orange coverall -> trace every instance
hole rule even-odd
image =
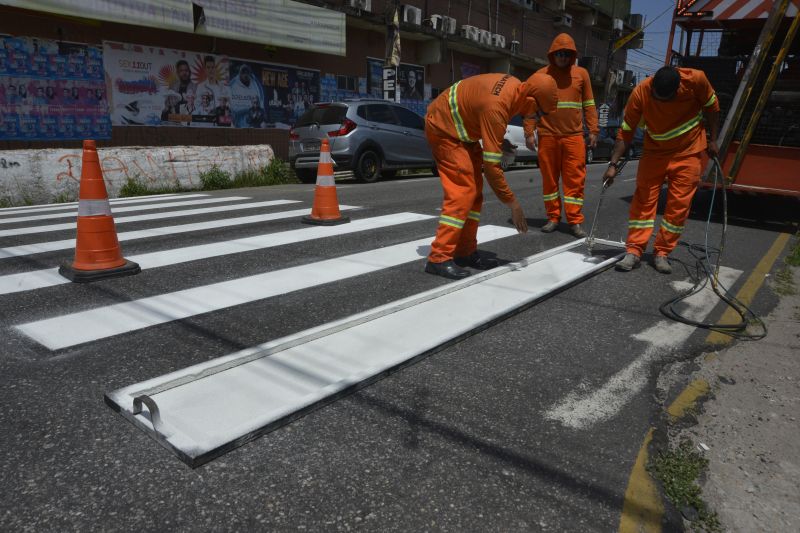
[[[534,114],[540,107],[546,112],[554,111],[557,100],[556,87],[553,81],[536,73],[523,83],[511,75],[497,74],[481,74],[458,82],[438,96],[428,107],[426,119],[425,132],[436,162],[444,193],[442,209],[436,236],[432,244],[429,262],[438,263],[472,254],[477,248],[476,234],[482,206],[483,169],[489,184],[500,201],[507,205],[516,199],[507,184],[501,167],[502,145],[507,125],[513,116]]]
[[[648,77],[633,90],[624,112],[624,120],[617,138],[630,144],[637,126],[645,128],[644,151],[637,172],[635,193],[630,208],[626,252],[641,256],[654,229],[658,197],[664,181],[668,180],[667,201],[654,247],[655,255],[667,256],[678,243],[702,171],[701,154],[707,147],[705,128],[702,121],[704,111],[719,112],[719,103],[712,87],[702,71],[679,67],[680,83],[676,96],[671,101],[659,101],[652,96],[652,77]]]
[[[578,224],[584,221],[582,211],[586,170],[586,154],[583,124],[584,115],[589,133],[599,134],[598,118],[589,75],[587,70],[574,64],[577,51],[574,41],[567,33],[561,33],[554,39],[548,53],[550,64],[537,72],[551,75],[556,81],[558,88],[558,107],[556,112],[541,117],[538,122],[534,119],[525,120],[523,125],[526,138],[530,137],[538,125],[539,136],[538,161],[543,180],[543,198],[548,219],[558,223],[561,218],[561,202],[559,196],[559,174],[562,179],[566,219],[569,224]],[[569,50],[575,55],[568,68],[559,68],[555,63],[553,54],[558,50]]]

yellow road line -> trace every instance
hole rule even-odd
[[[693,407],[698,399],[707,394],[710,390],[709,383],[703,379],[697,379],[690,383],[678,396],[666,410],[673,420],[679,419],[683,417],[687,411]]]
[[[640,449],[629,479],[626,491],[618,533],[661,533],[661,521],[664,511],[663,504],[658,489],[646,469],[648,461],[648,448],[653,436],[654,429],[650,428]]]
[[[769,273],[778,257],[783,250],[790,237],[789,233],[783,233],[778,236],[773,244],[755,268],[742,287],[736,296],[739,301],[748,306],[763,283],[767,274]],[[731,337],[722,333],[716,332],[711,332],[706,339],[706,343],[717,346],[721,346],[730,343]],[[720,320],[722,324],[735,323],[740,320],[739,314],[732,308],[728,307]]]

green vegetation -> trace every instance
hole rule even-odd
[[[201,189],[204,190],[211,190],[226,189],[232,187],[232,180],[230,174],[222,170],[217,165],[213,165],[208,171],[200,173]]]
[[[792,249],[789,253],[785,259],[785,264],[792,266],[800,266],[800,233],[795,235],[794,244]]]
[[[681,441],[678,447],[659,454],[648,464],[648,469],[653,476],[661,482],[668,499],[680,510],[690,508],[697,512],[697,519],[692,523],[702,530],[711,533],[721,532],[721,526],[716,512],[709,510],[701,495],[701,489],[696,482],[706,469],[709,461],[694,450],[691,441],[685,439]]]
[[[156,187],[152,187],[137,175],[133,177],[128,177],[126,181],[121,188],[119,193],[119,197],[129,197],[149,195],[160,194],[166,194],[184,192],[190,190],[183,187],[176,182],[174,185],[164,185]]]
[[[797,294],[797,288],[794,281],[791,267],[796,267],[800,266],[800,234],[795,236],[792,248],[784,259],[785,264],[781,269],[776,272],[775,278],[773,284],[773,288],[777,294],[784,296]]]

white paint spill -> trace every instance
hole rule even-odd
[[[20,331],[51,350],[60,349],[202,314],[365,274],[421,259],[427,255],[430,249],[431,237],[423,239],[309,264],[208,285],[112,305],[14,326]],[[517,234],[516,229],[486,225],[479,228],[478,237],[480,243]]]
[[[215,243],[185,247],[139,255],[127,256],[128,260],[138,263],[143,270],[225,255],[251,251],[288,244],[387,227],[394,225],[430,219],[433,216],[410,213],[398,213],[390,215],[356,220],[350,223],[336,226],[317,226],[226,241]],[[58,273],[58,267],[29,272],[0,276],[0,294],[7,294],[69,283],[71,282]]]
[[[646,386],[651,364],[655,361],[659,360],[681,346],[697,328],[681,323],[667,320],[663,320],[651,327],[630,337],[634,339],[649,344],[637,359],[614,375],[598,390],[587,392],[571,392],[557,404],[545,412],[545,418],[559,422],[568,427],[576,429],[585,429],[596,423],[612,418],[634,397]],[[707,285],[703,290],[684,300],[683,315],[694,321],[702,321],[718,305],[719,299]],[[720,282],[726,286],[731,286],[742,273],[738,270],[720,267]],[[672,285],[684,290],[693,286],[691,282],[681,281]]]

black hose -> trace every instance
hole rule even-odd
[[[722,169],[718,159],[712,157],[712,172],[714,176],[714,185],[706,224],[704,245],[690,244],[680,241],[680,245],[687,246],[689,252],[695,260],[696,276],[692,275],[691,270],[687,267],[689,274],[695,282],[693,287],[678,296],[663,303],[659,308],[660,312],[668,318],[692,326],[722,333],[741,340],[758,340],[767,336],[767,327],[763,322],[750,308],[730,294],[726,288],[720,284],[718,276],[727,230],[727,191]],[[707,323],[692,320],[681,315],[675,308],[678,303],[703,289],[710,282],[715,294],[741,317],[740,322],[733,324]],[[712,248],[708,246],[711,219],[717,187],[720,176],[723,202],[723,222],[719,248]],[[716,256],[716,263],[712,269],[711,256]],[[754,327],[761,330],[756,333],[747,332]]]

